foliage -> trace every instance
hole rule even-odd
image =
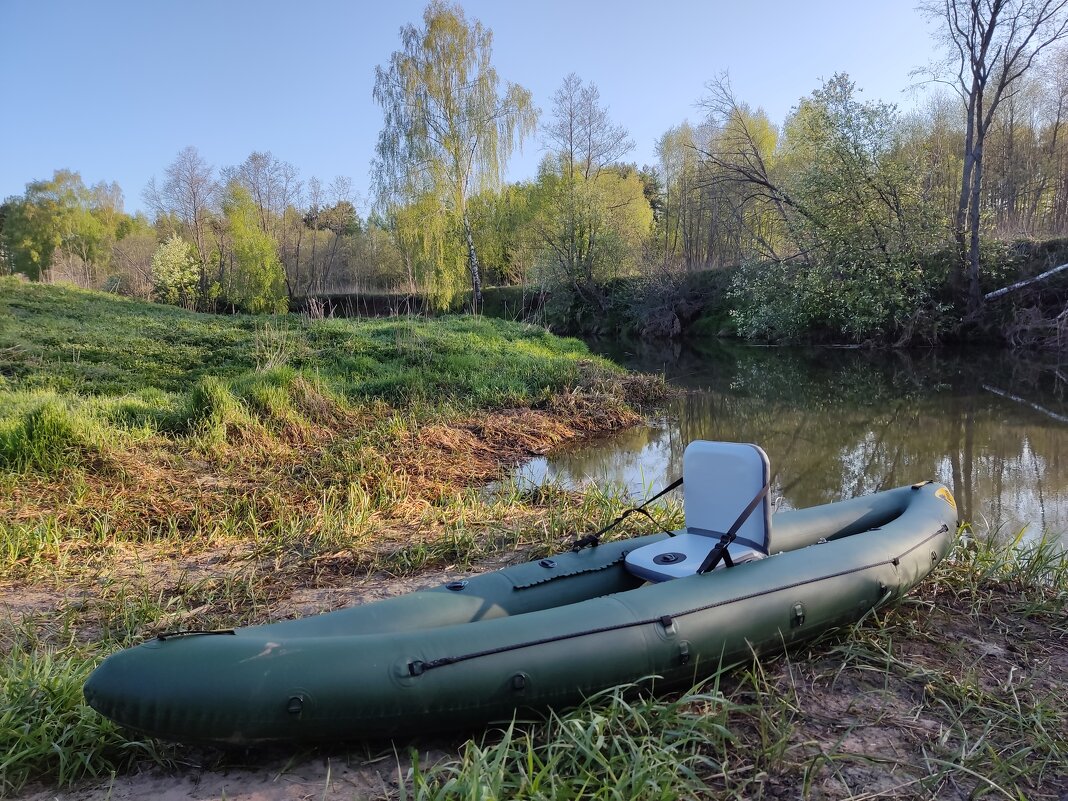
[[[528,284],[532,281],[536,251],[531,235],[531,225],[537,213],[537,188],[533,181],[506,185],[497,192],[486,191],[472,197],[470,206],[473,234],[486,274],[487,281],[493,284]]]
[[[960,269],[957,283],[963,291],[966,277],[967,306],[971,314],[977,313],[984,301],[981,289],[981,251],[985,144],[1003,101],[1011,100],[1019,94],[1021,80],[1032,70],[1043,50],[1068,37],[1068,3],[1063,0],[988,0],[984,2],[957,0],[929,0],[919,7],[928,17],[938,22],[945,58],[940,68],[933,68],[934,77],[944,75],[961,100],[965,129],[959,199],[953,222],[953,231],[958,250]]]
[[[603,170],[586,179],[579,171],[569,175],[566,166],[548,157],[542,164],[536,190],[537,215],[533,222],[535,244],[538,249],[537,264],[544,283],[566,294],[573,294],[594,309],[603,312],[607,307],[606,284],[613,279],[633,273],[638,269],[644,243],[650,232],[653,216],[641,180],[634,170]]]
[[[68,170],[56,170],[52,179],[30,182],[23,197],[10,199],[5,205],[2,234],[11,270],[22,273],[33,279],[42,278],[46,270],[60,271],[60,277],[70,280],[93,280],[98,269],[106,266],[108,255],[108,242],[115,237],[115,224],[121,212],[121,194],[115,185],[99,185],[91,189],[85,186],[79,174]]]
[[[223,212],[229,222],[232,260],[223,288],[224,295],[229,302],[247,312],[252,313],[285,311],[286,306],[283,269],[278,256],[275,242],[269,233],[261,228],[260,218],[250,193],[244,186],[234,183],[228,187],[227,196],[223,204]]]
[[[498,91],[499,78],[491,64],[492,34],[477,21],[470,25],[460,7],[435,0],[424,10],[422,30],[410,24],[401,29],[402,49],[393,53],[388,69],[377,67],[374,96],[384,109],[385,122],[377,143],[375,172],[380,201],[384,208],[432,197],[441,208],[435,240],[463,235],[476,307],[481,301],[481,278],[468,212],[468,200],[473,193],[497,186],[513,149],[534,127],[537,115],[529,91],[516,84],[507,84],[503,92]],[[438,277],[451,270],[451,259],[435,258],[432,271]],[[429,249],[440,254],[448,248],[438,245]],[[407,221],[399,220],[398,229]]]
[[[454,214],[431,193],[427,193],[402,206],[395,206],[391,211],[392,232],[395,242],[414,284],[418,285],[429,299],[432,308],[439,310],[451,308],[455,299],[466,286],[462,240],[457,236],[458,222]]]
[[[187,309],[196,309],[200,279],[200,266],[191,245],[175,232],[164,242],[160,244],[153,255],[151,265],[153,281],[153,297],[159,302],[182,306]]]
[[[612,123],[594,84],[585,84],[572,72],[554,96],[553,116],[545,135],[553,151],[542,160],[534,193],[535,212],[530,227],[541,283],[552,288],[554,304],[586,306],[594,315],[603,315],[610,304],[604,288],[609,281],[637,271],[654,219],[647,192],[647,184],[635,167],[621,164],[616,161],[633,146],[625,129]]]
[[[325,184],[263,150],[237,164],[215,168],[193,146],[183,148],[143,192],[152,217],[126,215],[117,184],[85,185],[78,173],[61,169],[0,204],[0,274],[13,273],[207,310],[273,311],[325,295],[371,298],[363,307],[416,308],[440,312],[480,301],[482,281],[529,287],[520,294],[548,299],[546,320],[566,330],[606,330],[620,324],[649,336],[678,336],[706,303],[707,330],[728,330],[758,339],[904,343],[999,332],[1006,341],[1039,341],[1041,328],[1061,325],[1062,301],[1052,284],[1016,318],[1003,305],[966,315],[984,293],[1013,281],[1012,266],[988,242],[1055,237],[1068,232],[1068,51],[1063,3],[1010,1],[968,6],[955,0],[922,4],[929,16],[964,26],[942,30],[948,60],[930,70],[975,107],[963,114],[955,96],[934,92],[904,117],[886,103],[866,102],[845,75],[837,75],[799,103],[784,123],[733,97],[726,75],[708,83],[704,119],[671,126],[657,142],[658,165],[639,168],[622,161],[633,144],[625,128],[614,123],[596,85],[570,73],[552,98],[551,116],[538,132],[548,154],[535,179],[501,185],[509,156],[534,129],[537,112],[526,89],[500,80],[492,64],[492,32],[457,6],[434,0],[417,23],[402,28],[400,47],[376,73],[375,96],[386,115],[373,162],[377,208],[363,220],[361,199],[343,175]],[[695,291],[694,272],[745,265],[731,293]],[[165,281],[153,275],[153,257],[168,255],[173,268]],[[176,235],[189,244],[198,275],[178,247],[160,248]],[[967,31],[990,39],[987,52],[972,53]],[[955,228],[957,258],[944,263]]]
[[[813,331],[825,331],[850,340],[936,338],[939,332],[928,325],[941,317],[933,298],[933,279],[925,273],[923,256],[939,239],[938,219],[923,193],[916,162],[897,148],[895,109],[883,103],[859,102],[854,84],[839,74],[800,103],[786,123],[771,174],[778,176],[775,191],[781,222],[796,254],[792,258],[750,265],[733,285],[739,329],[746,336],[793,340]]]
[[[697,128],[685,123],[664,133],[657,145],[661,173],[665,182],[663,215],[656,255],[664,265],[680,265],[688,269],[736,264],[755,256],[775,257],[782,247],[784,234],[776,202],[768,193],[776,160],[777,131],[761,108],[754,110],[728,96],[705,99],[711,118]]]

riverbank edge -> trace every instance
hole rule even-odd
[[[862,332],[847,336],[842,332],[817,327],[782,338],[768,337],[745,338],[738,333],[738,314],[745,301],[745,274],[761,268],[760,264],[658,270],[656,274],[613,278],[579,292],[566,288],[529,285],[483,287],[483,314],[500,319],[537,322],[560,334],[591,337],[624,335],[641,339],[697,342],[714,338],[731,339],[752,344],[816,345],[879,348],[901,348],[984,343],[1022,350],[1045,350],[1064,347],[1055,319],[1068,297],[1067,272],[991,300],[976,314],[961,306],[960,293],[952,284],[952,254],[943,251],[928,256],[923,269],[942,278],[930,281],[931,308],[923,315],[899,326],[897,330]],[[984,292],[993,292],[1036,277],[1068,260],[1068,239],[1020,240],[986,242],[989,258],[984,267]],[[349,317],[370,317],[386,315],[454,313],[471,307],[470,292],[458,294],[445,310],[435,311],[430,298],[418,293],[363,292],[316,295],[313,305],[329,313]],[[310,309],[308,297],[291,300],[293,310]]]
[[[0,795],[17,793],[31,781],[62,788],[98,776],[182,763],[183,749],[129,737],[84,705],[80,685],[103,656],[165,629],[227,627],[319,612],[397,591],[436,571],[459,571],[512,554],[556,550],[578,531],[607,522],[623,502],[618,498],[503,485],[493,495],[481,489],[521,460],[561,444],[631,427],[669,391],[661,377],[628,374],[572,342],[531,327],[477,320],[316,321],[293,317],[268,319],[201,315],[90,292],[0,280],[0,715]]]

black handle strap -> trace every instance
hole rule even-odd
[[[738,531],[752,513],[768,494],[770,489],[770,482],[763,486],[734,522],[726,533],[722,535],[719,541],[713,548],[698,568],[697,573],[702,574],[713,570],[722,559],[729,568],[735,565],[726,548],[736,539]]]
[[[628,516],[633,513],[641,513],[670,536],[674,536],[673,532],[668,531],[645,510],[646,506],[682,485],[684,479],[680,477],[662,490],[639,506],[628,509],[601,530],[578,539],[571,546],[571,552],[577,552],[586,547],[591,547],[599,544],[601,536],[619,524]]]

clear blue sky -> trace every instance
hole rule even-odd
[[[23,192],[26,183],[64,167],[79,171],[87,183],[118,180],[130,211],[142,208],[141,193],[150,176],[160,175],[182,147],[192,144],[216,167],[240,163],[252,150],[267,150],[298,167],[303,178],[349,175],[363,196],[382,115],[372,100],[374,70],[399,46],[398,28],[421,19],[423,1],[269,0],[122,0],[0,0],[0,73],[4,76],[0,125],[0,198]],[[545,112],[564,75],[572,71],[596,83],[615,120],[628,128],[637,145],[628,160],[653,164],[655,140],[670,126],[702,116],[696,105],[708,80],[728,69],[738,98],[762,107],[779,123],[798,100],[836,72],[847,71],[868,96],[910,106],[909,71],[931,60],[931,29],[909,0],[768,0],[761,2],[678,0],[462,0],[463,8],[494,31],[494,62],[502,79],[525,85]],[[511,180],[532,176],[540,156],[538,143],[528,143],[510,167]]]

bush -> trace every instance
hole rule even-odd
[[[934,299],[932,279],[921,265],[903,255],[880,263],[846,260],[810,264],[792,263],[753,263],[743,266],[727,291],[734,308],[732,314],[739,333],[748,338],[778,341],[792,341],[813,337],[858,342],[892,342],[902,344],[918,339],[933,341],[938,338],[947,307]]]
[[[55,474],[78,464],[86,444],[83,433],[78,430],[86,422],[77,420],[69,408],[54,400],[47,400],[19,418],[7,421],[0,428],[0,465],[15,472],[34,471],[46,474]]]

